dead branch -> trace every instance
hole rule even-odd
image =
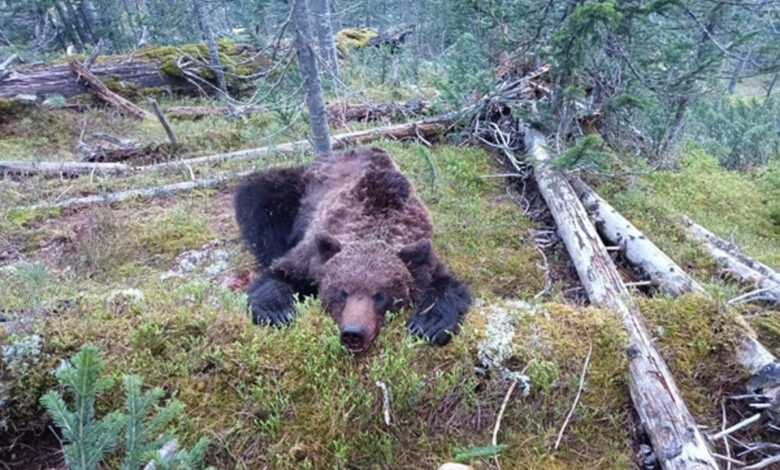
[[[85,80],[89,85],[94,93],[107,103],[115,107],[124,114],[139,119],[143,119],[148,116],[147,112],[133,103],[111,91],[90,71],[75,59],[70,60],[70,67],[77,76]]]
[[[585,359],[579,383],[578,390],[571,408],[559,432],[554,446],[554,450],[557,450],[563,437],[564,432],[575,410],[580,398],[585,380],[585,375],[587,371],[592,352],[592,344],[591,344]]]
[[[84,66],[87,70],[91,69],[94,62],[99,54],[104,42],[103,38],[100,38],[97,44],[95,45],[90,54],[84,62]]]
[[[148,98],[148,103],[152,106],[154,113],[164,129],[173,148],[175,149],[179,147],[179,145],[175,135],[173,131],[162,112],[157,102],[154,98]]]

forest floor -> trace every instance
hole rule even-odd
[[[612,313],[586,306],[575,273],[532,185],[489,176],[507,171],[499,159],[480,148],[386,141],[372,143],[389,151],[428,206],[435,228],[434,246],[451,270],[471,287],[475,300],[461,333],[447,347],[431,347],[408,336],[402,317],[390,320],[369,352],[355,357],[340,345],[336,329],[315,299],[300,299],[296,321],[282,329],[254,327],[247,316],[245,289],[258,268],[240,242],[233,214],[231,184],[164,197],[50,210],[18,209],[39,202],[182,181],[224,173],[303,163],[312,157],[296,154],[123,177],[93,175],[72,179],[10,178],[0,181],[0,337],[4,352],[0,370],[0,466],[11,469],[63,467],[58,441],[38,399],[57,384],[52,370],[86,343],[97,344],[110,374],[138,373],[147,387],[159,386],[187,407],[172,425],[187,446],[203,435],[211,439],[206,462],[219,468],[436,468],[469,447],[490,446],[497,415],[514,376],[528,376],[508,402],[497,441],[508,446],[497,458],[467,460],[476,468],[633,468],[643,440],[629,399],[623,325]],[[735,322],[744,317],[774,354],[780,355],[780,312],[758,304],[724,305],[745,288],[724,277],[701,247],[685,239],[681,216],[686,215],[726,239],[732,238],[748,254],[772,266],[780,266],[780,168],[735,173],[721,169],[714,158],[690,148],[676,170],[593,179],[598,191],[708,289],[714,299],[692,294],[675,299],[635,292],[651,333],[696,420],[707,433],[723,426],[722,403],[732,424],[751,412],[725,397],[744,391],[747,375],[735,362]],[[97,106],[82,111],[48,110],[0,124],[0,153],[8,160],[74,160],[73,148],[82,132],[103,132],[143,142],[162,142],[166,137],[156,121],[133,122]],[[220,118],[172,122],[186,154],[201,155],[301,139],[305,123],[286,126],[288,117],[262,113],[245,121]],[[584,360],[592,347],[582,395],[557,449],[553,446],[578,391]],[[98,416],[123,406],[122,389],[116,386],[98,398]],[[383,393],[377,382],[387,385],[391,422],[383,420]],[[106,468],[118,465],[114,454]],[[745,439],[759,429],[745,429]]]

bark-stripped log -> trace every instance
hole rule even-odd
[[[50,203],[41,203],[28,206],[12,208],[13,209],[34,210],[71,207],[99,203],[117,203],[133,198],[160,197],[193,190],[214,187],[230,181],[236,180],[253,173],[251,170],[237,173],[225,173],[206,178],[152,187],[124,190],[111,193],[72,198]]]
[[[626,328],[629,344],[628,352],[629,358],[630,393],[634,406],[649,437],[662,468],[669,470],[696,469],[718,469],[709,448],[687,408],[665,363],[652,344],[638,308],[624,285],[605,247],[592,224],[582,204],[565,177],[548,166],[545,162],[550,160],[544,137],[536,130],[527,127],[525,134],[525,145],[532,158],[541,163],[536,166],[535,176],[540,191],[554,217],[559,233],[565,244],[588,296],[593,304],[605,307],[620,315]]]
[[[331,125],[340,126],[349,121],[370,121],[385,118],[393,118],[418,115],[431,105],[427,100],[412,100],[407,102],[397,103],[362,104],[336,103],[327,105],[326,109]],[[173,106],[167,109],[167,116],[178,119],[195,120],[205,117],[216,116],[228,116],[232,110],[225,106]],[[255,105],[241,107],[237,109],[239,114],[254,114],[266,112],[267,108]]]
[[[395,139],[420,137],[429,138],[445,130],[453,123],[453,115],[446,114],[415,122],[388,126],[347,133],[337,134],[331,137],[331,145],[334,150],[350,145],[365,143],[384,137]],[[139,169],[143,171],[168,170],[195,164],[210,163],[228,160],[244,160],[257,158],[276,153],[287,153],[299,151],[308,151],[312,149],[311,142],[307,140],[302,140],[288,143],[226,153],[173,161],[145,166]]]
[[[619,244],[622,248],[627,261],[642,268],[650,276],[658,281],[660,290],[674,296],[693,291],[709,296],[704,289],[629,221],[581,180],[577,177],[572,177],[569,181],[589,213],[590,217],[603,239],[612,244]],[[752,375],[763,383],[774,382],[775,387],[778,384],[780,365],[772,353],[746,331],[738,338],[737,359]]]
[[[570,183],[589,213],[593,222],[601,236],[612,244],[619,245],[628,262],[639,267],[653,280],[658,282],[660,290],[675,296],[691,291],[705,292],[701,285],[681,269],[675,262],[659,249],[639,230],[582,181],[578,178],[570,178]]]
[[[120,96],[113,92],[79,61],[72,59],[69,65],[77,76],[85,80],[89,85],[92,91],[104,101],[116,108],[124,114],[139,119],[143,119],[150,115],[146,111],[128,100]]]
[[[97,163],[75,162],[45,162],[23,161],[0,161],[0,173],[12,175],[27,175],[40,174],[46,176],[73,176],[85,174],[117,174],[130,171],[132,169],[128,165],[117,163]]]
[[[698,239],[716,247],[734,258],[735,260],[769,279],[775,283],[780,284],[780,273],[765,264],[746,255],[735,245],[717,236],[705,228],[697,224],[686,217],[684,222],[690,233]]]

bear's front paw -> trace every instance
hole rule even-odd
[[[469,291],[463,284],[448,276],[434,279],[435,289],[428,292],[418,304],[407,322],[407,326],[413,335],[425,338],[433,344],[444,345],[448,343],[454,335],[459,332],[462,318],[467,311],[471,303],[471,297]]]
[[[419,337],[425,338],[433,344],[444,345],[450,341],[453,335],[457,334],[460,328],[460,315],[455,311],[441,308],[435,303],[426,303],[415,309],[415,310],[407,321],[407,326],[411,333]]]
[[[260,325],[282,326],[290,323],[293,319],[296,313],[292,304],[289,308],[281,309],[270,309],[262,305],[250,304],[250,308],[252,316],[253,323]]]
[[[265,277],[256,280],[250,288],[248,299],[248,303],[252,316],[253,323],[260,325],[282,326],[290,323],[295,315],[293,289],[287,284],[276,279]]]

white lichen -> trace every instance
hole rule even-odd
[[[41,352],[42,340],[39,335],[35,334],[20,337],[8,344],[2,346],[2,359],[9,372],[17,376],[23,376],[30,368],[38,363]]]
[[[505,362],[515,354],[514,341],[517,321],[525,316],[536,314],[536,307],[526,302],[518,300],[508,300],[500,303],[488,305],[481,310],[480,314],[485,316],[487,320],[483,338],[479,342],[477,346],[477,353],[480,363],[485,367],[497,370],[502,378],[518,382],[523,388],[523,394],[527,395],[530,391],[530,381],[528,377],[520,372],[511,370],[505,366]]]

